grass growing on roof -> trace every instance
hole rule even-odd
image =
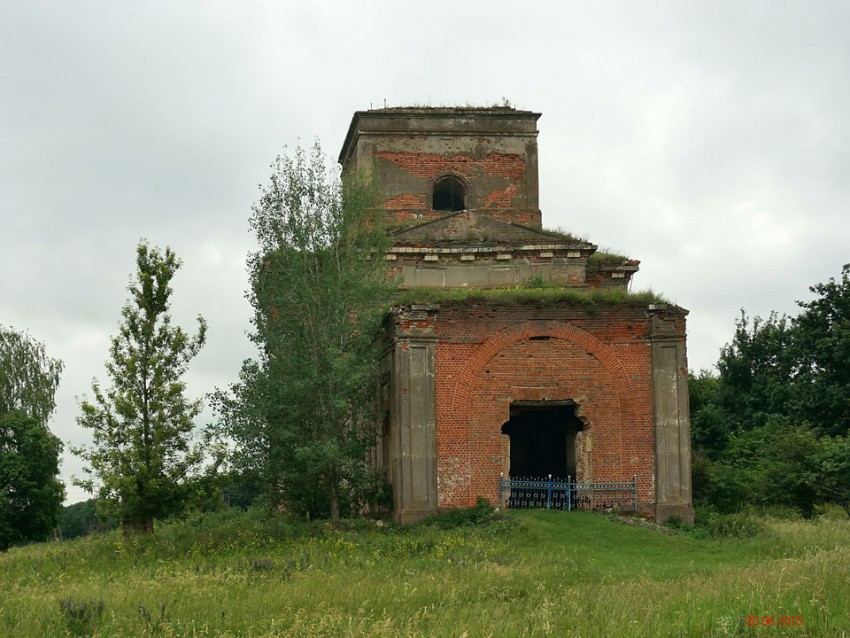
[[[542,232],[555,236],[566,241],[577,243],[585,243],[584,239],[576,235],[559,227],[553,228],[543,228]]]
[[[481,302],[489,301],[504,304],[541,304],[568,303],[587,306],[608,305],[627,305],[642,306],[650,304],[670,304],[663,296],[651,290],[632,292],[619,288],[579,289],[545,285],[541,287],[483,288],[418,288],[401,291],[394,304],[401,305],[420,303]]]
[[[598,250],[590,256],[588,262],[591,264],[621,264],[622,262],[629,261],[631,258],[625,255],[609,250]]]

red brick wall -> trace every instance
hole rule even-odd
[[[390,207],[401,201],[405,201],[409,198],[418,201],[417,196],[411,195],[401,195],[386,201],[388,222],[410,222],[411,227],[417,223],[422,223],[439,219],[449,215],[444,211],[437,211],[429,209],[412,207],[398,208]],[[515,223],[535,228],[541,228],[541,210],[521,209],[495,209],[487,208],[486,213],[492,217],[508,223]]]
[[[439,219],[447,215],[446,211],[437,211],[425,208],[391,208],[390,203],[393,198],[387,202],[387,217],[389,222],[411,222],[411,225]],[[420,196],[424,199],[425,195]]]
[[[517,191],[517,188],[515,184],[511,184],[502,190],[494,190],[483,197],[483,206],[486,208],[510,208]]]
[[[395,183],[397,188],[418,190],[423,187],[420,180],[427,180],[425,187],[429,192],[405,192],[393,194],[384,202],[392,220],[400,222],[419,219],[426,222],[446,214],[427,210],[432,181],[444,174],[452,174],[462,177],[470,186],[466,204],[468,208],[502,209],[495,216],[507,220],[534,226],[540,226],[539,210],[526,210],[526,161],[520,154],[491,152],[480,158],[465,153],[447,154],[413,152],[377,151],[374,157],[390,162],[406,173],[419,179],[412,183],[397,183],[392,179],[386,179],[390,183]]]
[[[426,208],[426,194],[422,193],[418,194],[402,193],[386,200],[385,205],[386,209],[390,210],[405,209],[422,210]]]
[[[504,209],[500,210],[494,209],[488,209],[487,213],[492,217],[506,222],[519,224],[535,228],[540,228],[542,223],[541,210],[524,209],[520,210],[512,209]]]
[[[428,179],[433,179],[438,175],[447,171],[453,172],[470,178],[474,171],[482,171],[486,175],[497,175],[514,180],[525,178],[525,160],[517,154],[491,153],[481,159],[477,159],[465,154],[448,155],[444,154],[403,152],[380,151],[375,154],[378,158],[386,159],[395,163],[411,174]]]
[[[578,404],[577,413],[585,424],[581,439],[592,443],[591,449],[577,449],[579,480],[626,481],[638,474],[639,500],[647,509],[654,499],[654,434],[648,313],[642,308],[616,306],[588,308],[564,303],[539,308],[531,305],[503,306],[483,304],[442,304],[435,326],[438,338],[436,367],[438,494],[440,507],[472,506],[478,496],[497,502],[499,474],[509,472],[509,451],[507,439],[500,428],[508,419],[511,401],[572,400]],[[551,337],[547,340],[533,340],[529,337]]]

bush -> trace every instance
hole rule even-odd
[[[744,504],[752,499],[753,481],[750,469],[725,462],[711,462],[706,459],[702,459],[698,465],[699,471],[699,483],[695,483],[694,501],[699,504],[710,505],[725,513],[730,513],[739,510]]]
[[[709,510],[703,516],[697,518],[695,528],[700,529],[709,535],[715,537],[748,538],[756,537],[765,531],[765,524],[755,516],[749,513],[742,512],[727,514]]]
[[[677,516],[671,516],[663,525],[669,529],[680,531],[689,532],[694,530],[695,526],[691,523],[689,523]]]
[[[694,502],[701,505],[709,505],[724,513],[733,513],[747,506],[780,506],[793,508],[807,518],[812,516],[818,496],[817,486],[824,484],[819,456],[825,444],[810,427],[789,423],[784,417],[770,416],[765,425],[732,435],[723,459],[712,461],[699,454],[694,455]]]

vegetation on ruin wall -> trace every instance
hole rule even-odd
[[[850,520],[826,517],[813,521],[727,517],[688,531],[628,525],[603,515],[580,512],[510,512],[500,520],[457,526],[429,524],[403,529],[361,521],[338,529],[317,523],[294,523],[256,511],[226,511],[159,526],[157,536],[124,538],[117,532],[69,541],[14,548],[0,559],[0,635],[21,638],[48,636],[213,636],[226,637],[493,636],[841,636],[850,613],[850,583],[845,572],[850,561]],[[746,626],[747,617],[772,618],[775,626]],[[803,626],[777,626],[782,618],[798,618]]]
[[[477,288],[419,288],[402,291],[397,298],[396,305],[425,303],[474,302],[494,302],[504,304],[547,304],[564,303],[593,307],[599,305],[625,305],[644,306],[650,304],[671,304],[663,296],[651,290],[632,292],[619,288],[580,289],[549,286],[536,287],[530,286],[485,289]]]
[[[559,227],[554,229],[548,228],[542,228],[543,232],[552,235],[569,242],[582,242],[586,241],[582,238],[562,229]]]
[[[619,265],[632,259],[628,257],[615,252],[600,250],[598,250],[592,254],[589,259],[589,264],[610,265]]]

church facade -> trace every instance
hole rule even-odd
[[[392,108],[355,112],[339,158],[344,171],[367,169],[373,174],[392,223],[393,244],[386,257],[389,272],[401,278],[404,293],[389,317],[382,392],[387,419],[375,459],[392,485],[395,517],[402,522],[414,521],[444,509],[473,505],[480,496],[500,506],[499,478],[550,475],[585,482],[637,481],[638,511],[662,521],[671,517],[692,520],[685,319],[688,311],[674,305],[626,292],[640,262],[599,252],[593,243],[561,232],[544,231],[538,202],[537,123],[540,114],[506,107],[485,108]]]

